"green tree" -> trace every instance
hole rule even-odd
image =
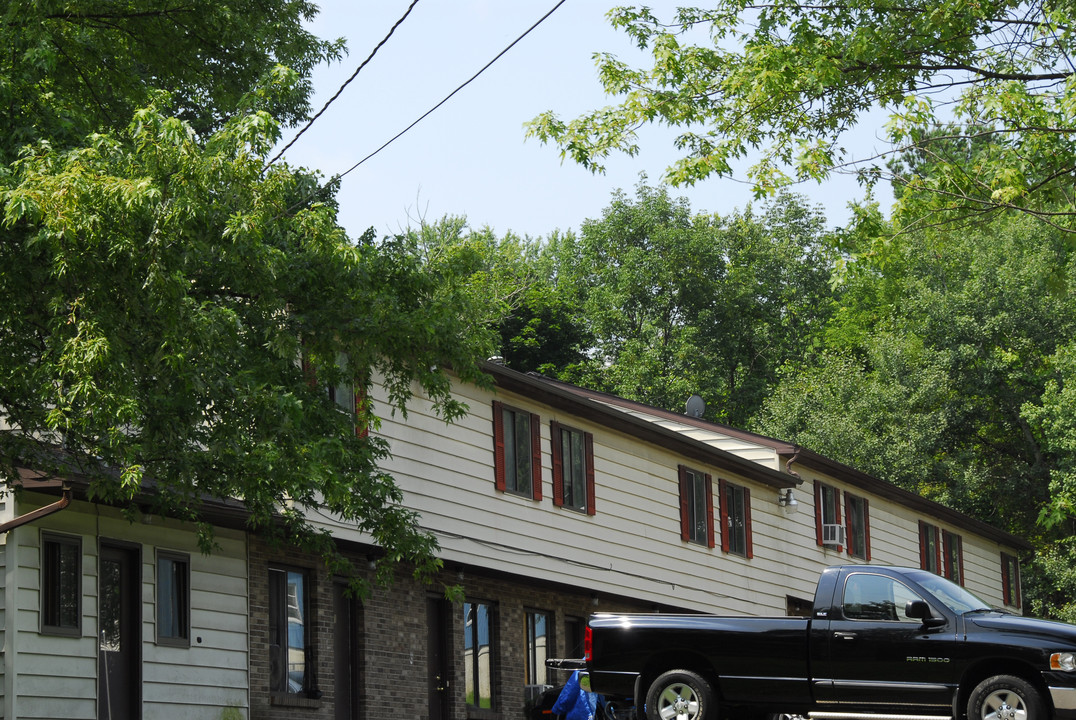
[[[791,0],[762,4],[747,0],[722,0],[707,8],[680,8],[673,18],[659,19],[646,7],[615,8],[609,20],[653,56],[651,68],[633,68],[609,54],[598,54],[598,73],[605,91],[618,99],[617,103],[566,122],[550,111],[531,121],[529,134],[560,146],[562,154],[598,172],[609,153],[638,151],[637,128],[651,122],[682,129],[676,140],[677,159],[668,169],[667,180],[688,185],[709,176],[731,174],[737,160],[754,161],[747,175],[761,196],[791,180],[822,180],[834,171],[858,170],[868,182],[887,176],[908,190],[897,205],[895,230],[963,219],[1011,207],[1071,229],[1073,210],[1068,180],[1076,166],[1070,107],[1075,96],[1076,23],[1069,5],[1024,4],[1011,0],[958,3],[930,0],[906,4],[872,0],[809,4]],[[926,176],[901,172],[872,157],[854,161],[842,143],[847,132],[878,106],[891,115],[886,131],[896,150],[913,147],[933,161],[933,172]]]
[[[760,432],[791,440],[1032,540],[1038,552],[1028,589],[1036,611],[1057,615],[1065,605],[1056,589],[1066,587],[1058,556],[1072,561],[1072,544],[1061,540],[1071,535],[1074,517],[1070,478],[1076,423],[1068,407],[1072,367],[1068,340],[1076,329],[1076,304],[1072,295],[1073,257],[1067,235],[1026,217],[1010,216],[957,233],[922,232],[893,247],[882,273],[875,263],[852,263],[824,338],[825,351],[785,367],[781,380],[752,427]]]
[[[667,191],[639,183],[634,201],[618,191],[600,219],[585,222],[578,237],[564,237],[556,248],[556,285],[561,295],[579,308],[592,344],[586,360],[559,372],[562,378],[670,409],[682,409],[684,401],[696,392],[708,400],[710,418],[733,423],[744,423],[758,406],[775,377],[775,371],[787,358],[800,356],[826,314],[830,265],[820,216],[793,197],[783,195],[757,215],[751,210],[724,218],[692,214],[687,201],[670,199]]]
[[[305,2],[225,2],[207,3],[13,3],[5,10],[0,157],[0,471],[10,485],[19,466],[88,476],[90,496],[134,510],[143,490],[153,494],[154,510],[199,523],[206,549],[212,546],[211,528],[201,521],[204,498],[241,498],[250,513],[250,528],[320,551],[335,572],[349,569],[330,538],[305,520],[312,511],[327,511],[355,524],[385,549],[382,580],[403,560],[422,573],[436,567],[434,538],[420,531],[392,479],[378,467],[389,451],[385,441],[355,430],[378,425],[367,391],[375,379],[386,388],[392,404],[403,412],[416,384],[449,421],[465,409],[452,397],[447,367],[466,381],[484,382],[478,363],[493,348],[488,309],[459,277],[474,271],[466,262],[432,263],[408,236],[377,242],[371,232],[351,242],[337,223],[333,189],[308,172],[265,162],[281,125],[305,114],[309,68],[337,47],[316,41],[300,25],[314,8]],[[326,389],[346,383],[359,391],[357,408],[341,411]]]
[[[0,145],[0,161],[10,162],[23,145],[45,139],[55,147],[81,144],[88,133],[126,128],[136,110],[148,106],[155,91],[168,90],[174,97],[174,115],[184,121],[197,133],[204,135],[220,128],[236,111],[242,98],[279,66],[288,67],[295,75],[291,88],[272,97],[269,112],[280,122],[291,123],[306,117],[312,70],[319,62],[341,56],[343,41],[327,42],[312,35],[303,25],[316,14],[316,4],[302,0],[239,0],[174,2],[170,0],[121,0],[104,4],[90,0],[13,0],[5,4],[0,31],[0,118],[5,140]]]

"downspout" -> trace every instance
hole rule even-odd
[[[792,476],[798,481],[802,482],[802,479],[798,473],[792,469],[793,464],[797,461],[802,448],[798,444],[795,448],[793,455],[786,463],[786,467],[785,469],[786,473]]]
[[[4,579],[4,605],[9,609],[5,616],[3,631],[2,664],[3,662],[3,701],[0,706],[3,717],[18,717],[18,702],[15,667],[18,652],[17,605],[15,598],[17,591],[17,576],[19,568],[18,543],[9,537],[3,547]],[[60,511],[70,505],[72,492],[70,486],[64,482],[60,500],[0,524],[0,534],[5,534],[18,527]]]
[[[20,526],[58,512],[68,507],[71,501],[71,488],[65,483],[62,488],[62,496],[60,500],[17,517],[0,525],[0,535]]]

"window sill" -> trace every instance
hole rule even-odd
[[[479,708],[468,704],[466,711],[466,717],[470,720],[502,720],[503,714],[495,710],[484,708]]]
[[[321,707],[321,703],[320,699],[309,698],[303,695],[288,693],[270,693],[270,706],[276,706],[302,708],[317,709]]]

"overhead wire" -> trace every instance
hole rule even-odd
[[[340,87],[335,93],[322,107],[282,149],[266,165],[266,169],[279,160],[289,148],[293,146],[298,140],[342,93],[345,88],[350,84],[392,36],[397,28],[402,24],[420,0],[413,0],[403,15],[395,22],[386,35],[373,49],[367,57],[356,69],[352,74]]]
[[[552,8],[474,74],[410,124],[387,141],[346,170],[333,176],[324,184],[290,207],[286,212],[291,213],[303,206],[322,191],[328,185],[338,181],[378,154],[387,147],[401,137],[442,106],[449,100],[476,79],[560,8],[568,0],[560,0]]]

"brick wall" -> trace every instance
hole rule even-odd
[[[649,606],[602,599],[599,607],[594,605],[589,591],[572,591],[503,578],[485,577],[469,569],[460,574],[454,567],[427,587],[401,571],[391,587],[374,589],[357,614],[358,631],[357,708],[355,717],[364,720],[388,720],[429,718],[428,606],[431,601],[443,608],[446,643],[445,652],[447,699],[445,720],[518,720],[523,719],[526,651],[525,617],[528,609],[552,614],[552,641],[550,656],[567,657],[565,619],[570,616],[584,618],[593,611],[647,611]],[[316,557],[298,552],[274,550],[257,538],[251,538],[249,550],[250,566],[250,720],[333,720],[336,698],[333,677],[333,638],[338,629],[333,613],[332,581]],[[272,564],[309,570],[310,579],[310,642],[314,644],[318,687],[323,693],[320,698],[288,698],[290,705],[270,696],[269,682],[268,569]],[[464,622],[462,606],[444,601],[445,585],[461,585],[466,599],[490,602],[493,607],[494,674],[492,681],[494,709],[482,710],[466,706],[464,671]],[[549,683],[563,682],[567,673],[551,672]]]
[[[253,535],[248,546],[249,576],[250,716],[252,720],[281,720],[295,718],[308,718],[312,720],[333,719],[333,695],[332,634],[334,626],[331,580],[317,556],[292,550],[274,549]],[[269,566],[276,566],[306,570],[310,579],[308,592],[307,642],[314,647],[314,669],[318,689],[323,693],[321,698],[294,697],[274,699],[270,693]]]

